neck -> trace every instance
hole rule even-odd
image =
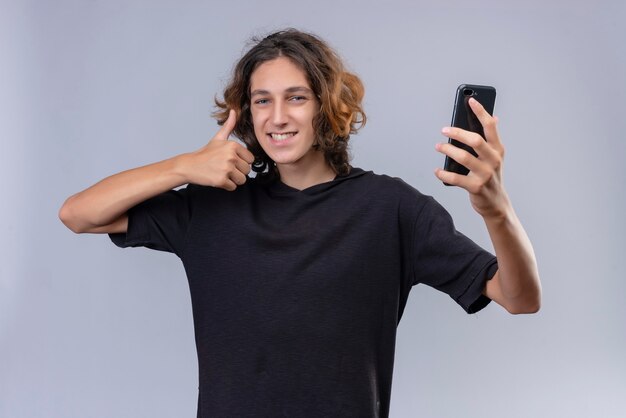
[[[331,181],[335,178],[336,174],[327,162],[321,152],[317,152],[305,161],[301,160],[295,163],[285,164],[276,164],[280,175],[281,181],[285,184],[296,189],[301,190],[323,183]]]

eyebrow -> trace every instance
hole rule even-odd
[[[293,86],[295,87],[290,87],[284,90],[285,93],[299,93],[297,92],[313,94],[312,90],[306,87],[302,86]],[[251,97],[253,97],[257,95],[268,95],[271,93],[267,90],[261,89],[257,89],[251,92]]]

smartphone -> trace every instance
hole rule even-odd
[[[457,88],[452,118],[451,126],[474,132],[485,138],[483,128],[480,122],[471,109],[468,102],[472,97],[478,101],[486,110],[491,115],[493,115],[496,95],[496,89],[491,86],[487,86],[466,84],[462,84]],[[445,170],[464,175],[469,174],[469,169],[447,156],[446,155],[444,166]],[[474,149],[456,140],[449,138],[449,143],[465,150],[476,156]]]

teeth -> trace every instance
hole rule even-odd
[[[285,133],[281,134],[273,133],[271,135],[274,140],[280,141],[285,140],[290,137],[296,134],[293,132],[290,133]]]

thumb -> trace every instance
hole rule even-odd
[[[235,127],[237,119],[236,113],[234,109],[230,109],[228,118],[214,137],[214,139],[222,140],[226,141],[229,137]]]

